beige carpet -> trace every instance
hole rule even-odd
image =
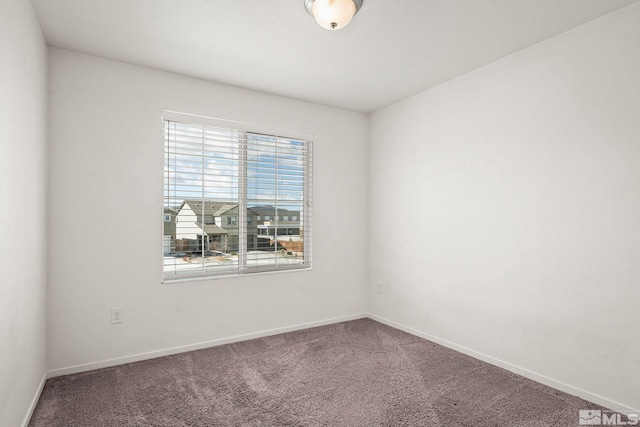
[[[29,427],[114,426],[500,426],[578,426],[579,409],[602,409],[596,405],[371,320],[364,319],[232,344],[48,380]]]

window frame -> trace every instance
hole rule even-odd
[[[236,221],[240,242],[238,250],[238,266],[237,270],[209,273],[198,273],[194,271],[171,278],[166,277],[164,258],[164,249],[161,244],[161,249],[163,253],[161,273],[162,278],[161,283],[166,284],[178,283],[188,281],[203,281],[263,274],[281,273],[295,271],[308,271],[312,269],[312,197],[313,175],[313,140],[311,134],[302,132],[250,124],[239,122],[171,111],[162,111],[161,129],[164,129],[166,121],[176,122],[187,125],[210,127],[238,132],[244,135],[244,143],[240,142],[239,168],[241,177],[238,183],[238,214]],[[246,218],[249,205],[247,199],[247,138],[248,134],[259,134],[286,140],[300,141],[304,143],[304,168],[303,172],[304,180],[304,194],[300,219],[301,236],[303,241],[303,256],[301,264],[283,264],[265,267],[249,267],[247,261],[247,247],[246,243],[249,236],[249,228],[252,224],[247,222]],[[166,150],[164,130],[162,130],[163,150]],[[164,202],[165,194],[163,187],[162,194],[163,216],[165,206]],[[260,221],[261,216],[257,215],[256,226]],[[163,166],[163,184],[166,179]],[[166,159],[166,152],[163,156],[163,165]],[[264,215],[262,221],[267,221]]]

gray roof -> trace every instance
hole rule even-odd
[[[190,199],[191,200],[185,200],[182,206],[187,205],[197,215],[202,215],[202,206],[204,202],[204,216],[219,216],[224,214],[229,211],[238,207],[238,203],[215,200],[204,200],[206,201]],[[264,216],[268,215],[275,216],[276,207],[265,205],[261,206],[253,206],[247,208],[247,215],[257,215]],[[300,211],[291,211],[287,209],[279,208],[278,211],[278,215],[299,215]]]
[[[228,232],[220,227],[216,225],[212,224],[204,224],[204,229],[202,225],[202,223],[196,223],[196,225],[202,229],[208,235],[213,235],[228,234]]]
[[[204,205],[204,216],[217,216],[217,212],[224,206],[230,205],[230,203],[223,201],[203,200],[185,200],[183,206],[184,204],[188,205],[191,210],[198,215],[201,215],[203,211],[203,203]]]
[[[253,206],[249,208],[253,211],[258,215],[263,216],[274,216],[276,210],[274,206],[266,205],[260,206]],[[282,208],[278,208],[278,216],[298,216],[300,211],[294,211]]]
[[[231,210],[237,207],[239,205],[236,203],[234,204],[229,203],[222,205],[214,214],[214,216],[219,216],[230,210]]]

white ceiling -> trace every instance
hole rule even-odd
[[[301,0],[31,0],[49,45],[116,60],[256,90],[361,112],[370,112],[412,95],[639,0],[367,0],[348,28],[333,32],[322,29],[305,10]]]

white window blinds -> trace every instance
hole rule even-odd
[[[171,214],[172,222],[163,222],[163,281],[169,281],[251,273],[256,272],[311,268],[311,219],[312,143],[310,138],[294,137],[242,124],[178,116],[182,120],[164,119],[164,186],[163,215]]]

